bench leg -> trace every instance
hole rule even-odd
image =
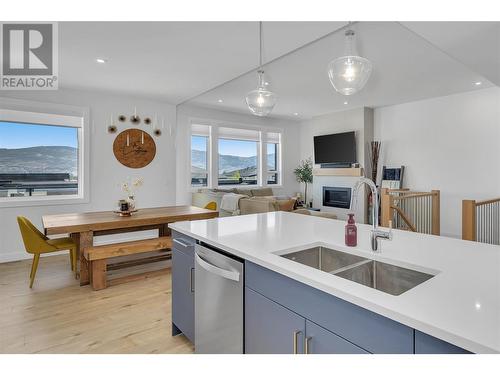
[[[91,282],[93,290],[99,290],[107,288],[106,281],[106,258],[101,260],[95,260],[91,262]]]

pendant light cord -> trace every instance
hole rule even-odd
[[[263,26],[262,21],[259,21],[259,70],[262,70],[262,61],[263,47],[262,32]]]

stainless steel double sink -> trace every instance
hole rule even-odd
[[[397,296],[411,289],[435,276],[435,275],[366,258],[321,246],[314,247],[280,255],[280,256],[302,264],[337,276],[381,291],[389,294]]]

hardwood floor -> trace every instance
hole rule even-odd
[[[0,264],[0,353],[193,353],[193,346],[183,335],[171,337],[171,275],[169,270],[158,276],[115,286],[99,291],[93,291],[89,286],[81,287],[70,271],[69,256],[64,255],[41,258],[33,289],[30,290],[28,278],[31,260]]]

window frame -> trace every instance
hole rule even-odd
[[[277,127],[252,125],[240,123],[202,118],[189,117],[189,121],[188,154],[189,171],[191,167],[191,136],[197,134],[193,134],[193,125],[203,125],[208,127],[209,131],[209,143],[208,156],[210,160],[208,167],[208,183],[206,187],[197,187],[191,185],[191,173],[189,173],[188,187],[192,193],[201,189],[212,189],[265,187],[282,188],[282,175],[283,165],[282,156],[284,129]],[[218,185],[218,172],[219,167],[218,160],[218,152],[219,128],[227,128],[256,131],[259,132],[259,141],[257,141],[257,185]],[[277,170],[279,181],[275,184],[267,184],[267,153],[266,149],[267,143],[267,133],[279,133],[279,141],[278,145],[279,153]]]
[[[5,98],[0,98],[0,121],[55,126],[73,127],[78,128],[78,194],[74,195],[35,196],[27,197],[6,197],[0,198],[0,208],[13,207],[39,206],[69,204],[80,204],[89,202],[89,193],[90,184],[89,167],[90,163],[89,156],[89,108],[50,103],[45,103],[13,99]]]

